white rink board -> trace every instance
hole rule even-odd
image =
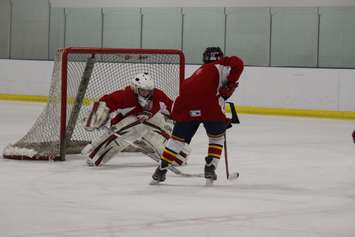
[[[243,105],[278,108],[291,108],[324,110],[339,111],[355,111],[355,76],[355,70],[347,69],[320,69],[298,68],[258,68],[246,68],[245,73],[241,81],[240,88],[240,99],[237,100]],[[245,84],[241,84],[244,78]]]
[[[355,69],[324,69],[302,68],[249,67],[246,67],[241,79],[237,94],[233,95],[232,100],[236,101],[239,105],[246,106],[266,107],[275,108],[290,108],[341,111],[355,111]],[[0,60],[0,94],[5,94],[48,95],[50,79],[52,71],[53,62],[43,61],[13,60]],[[186,76],[188,76],[199,66],[186,66]]]
[[[54,63],[51,61],[18,60],[0,59],[0,93],[7,94],[17,94],[34,95],[38,95],[47,96],[48,95],[53,67]]]

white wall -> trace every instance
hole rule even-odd
[[[14,60],[0,59],[0,94],[13,94],[36,95],[43,95],[48,96],[49,88],[53,66],[53,61],[41,61],[19,60]]]
[[[355,111],[355,70],[347,69],[327,69],[293,68],[270,68],[255,67],[251,68],[246,68],[245,72],[240,82],[240,90],[237,98],[241,105],[264,107],[287,108],[312,109],[321,110],[344,111]]]
[[[230,99],[240,105],[245,106],[267,107],[274,108],[290,108],[341,111],[355,111],[355,69],[325,69],[303,68],[286,68],[264,67],[246,67],[244,72],[240,80],[240,85],[236,94]],[[53,62],[43,61],[11,60],[0,60],[0,94],[48,95]],[[187,66],[186,71],[186,76],[189,76],[199,66]]]
[[[313,6],[317,7],[326,6],[355,6],[355,0],[287,0],[148,0],[150,1],[144,0],[87,0],[50,0],[51,5],[54,7],[222,7],[244,6],[263,7],[267,7],[282,6],[289,7],[302,6],[306,7]]]

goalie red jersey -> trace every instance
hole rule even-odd
[[[170,115],[171,110],[173,101],[162,91],[160,89],[154,88],[151,103],[144,108],[140,105],[137,96],[130,86],[128,86],[123,89],[104,96],[99,100],[105,102],[111,113],[114,113],[110,124],[116,124],[124,118],[130,115],[138,115],[144,112],[150,112],[152,116],[158,112],[162,112],[163,114]]]
[[[200,121],[221,121],[225,120],[224,105],[226,98],[221,91],[230,90],[230,94],[226,97],[229,97],[233,92],[238,83],[239,78],[243,70],[243,63],[241,59],[235,56],[231,57],[224,57],[223,59],[202,65],[195,73],[183,82],[181,93],[176,100],[173,107],[172,118],[177,121],[189,121],[193,120]]]

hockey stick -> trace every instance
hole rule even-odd
[[[228,157],[227,146],[227,135],[226,137],[227,129],[224,134],[224,150],[225,164],[226,176],[227,180],[234,180],[238,178],[240,173],[236,172],[230,174],[229,171]],[[231,120],[230,121],[229,127],[227,126],[229,129],[231,126],[231,124],[239,124],[240,122],[235,109],[234,103],[230,102],[226,102],[229,104],[232,116]]]
[[[225,102],[229,104],[230,110],[232,116],[231,117],[230,123],[233,124],[240,124],[240,121],[238,116],[236,110],[235,106],[233,102]]]
[[[229,167],[228,162],[227,147],[227,143],[226,132],[225,130],[224,137],[224,152],[225,160],[225,164],[226,176],[228,180],[229,178]]]
[[[159,153],[158,151],[154,149],[153,152],[144,151],[144,149],[143,149],[133,142],[127,140],[123,138],[121,134],[106,126],[103,126],[103,130],[104,129],[114,135],[121,138],[123,141],[132,146],[136,148],[144,154],[158,163],[160,162],[160,156],[156,154],[160,154]],[[177,175],[181,176],[182,177],[204,177],[204,174],[196,174],[186,173],[181,171],[177,168],[174,166],[169,166],[168,169]],[[146,140],[144,141],[148,143],[152,146],[150,147],[154,147]]]
[[[168,169],[177,175],[184,177],[195,177],[204,178],[204,174],[201,173],[199,174],[186,173],[181,171],[177,168],[174,166],[169,166]],[[146,155],[158,163],[160,162],[160,156],[159,158],[154,155],[156,153],[151,153],[142,151],[142,153]]]
[[[234,172],[230,174],[229,171],[228,159],[227,146],[227,140],[226,131],[224,134],[224,152],[225,162],[226,176],[227,180],[234,180],[238,178],[239,176],[239,172]]]

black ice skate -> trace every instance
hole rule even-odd
[[[216,167],[213,162],[214,157],[206,157],[205,160],[206,160],[206,164],[204,169],[204,173],[206,180],[206,185],[214,183],[212,182],[216,180],[217,180],[217,176],[215,172],[216,168]]]
[[[157,184],[161,182],[164,182],[166,178],[167,168],[162,168],[159,166],[158,166],[152,176],[153,181],[152,179],[151,185],[152,184]]]

